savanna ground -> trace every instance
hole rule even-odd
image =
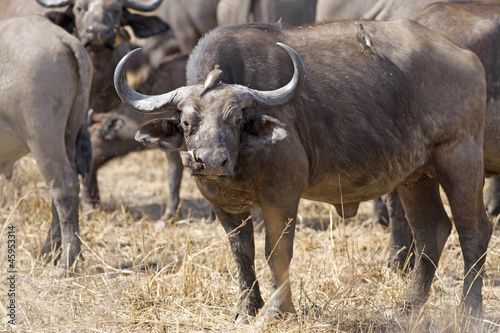
[[[463,265],[457,234],[454,230],[446,245],[431,291],[431,295],[422,312],[404,315],[397,310],[412,279],[387,268],[389,233],[386,227],[371,224],[370,203],[363,203],[356,218],[346,221],[338,218],[329,205],[307,201],[302,202],[299,211],[291,270],[292,293],[297,315],[286,316],[270,325],[254,324],[236,326],[232,322],[237,312],[238,290],[236,267],[229,248],[227,237],[218,222],[209,220],[210,206],[202,198],[186,170],[181,191],[183,206],[175,223],[165,223],[161,218],[166,200],[166,160],[162,152],[155,150],[136,153],[108,164],[99,173],[102,207],[94,210],[82,207],[80,216],[83,262],[79,261],[76,276],[58,280],[53,277],[54,265],[44,265],[37,257],[49,229],[51,214],[49,192],[29,155],[18,162],[13,178],[9,181],[0,175],[0,261],[1,273],[0,294],[0,331],[67,332],[394,332],[459,332],[461,321],[457,311],[461,296]],[[487,256],[485,285],[483,289],[484,320],[475,327],[485,332],[500,332],[500,227],[496,225]],[[15,226],[17,251],[15,295],[16,305],[16,326],[6,325],[6,307],[8,303],[7,262],[7,226]],[[270,273],[264,254],[264,230],[257,224],[256,233],[256,267],[264,300],[269,300]]]

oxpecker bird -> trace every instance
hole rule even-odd
[[[216,64],[213,69],[208,75],[206,79],[204,84],[203,89],[200,94],[201,97],[204,93],[218,84],[222,81],[223,73],[223,72],[218,64]]]
[[[369,48],[374,58],[374,59],[378,61],[378,57],[375,51],[375,50],[372,39],[368,33],[363,27],[362,23],[355,22],[356,27],[357,29],[356,33],[356,37],[362,48],[362,49],[358,52],[363,53],[366,48]]]

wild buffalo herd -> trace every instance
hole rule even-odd
[[[446,194],[462,249],[464,268],[462,307],[464,313],[479,318],[483,312],[482,291],[486,254],[493,227],[487,215],[500,215],[500,164],[500,0],[457,1],[369,0],[4,0],[0,1],[0,171],[9,179],[16,161],[30,151],[51,191],[53,220],[41,253],[43,260],[58,262],[57,277],[70,275],[80,254],[78,204],[100,205],[97,172],[108,160],[147,148],[164,148],[168,162],[168,198],[166,218],[174,218],[180,202],[179,192],[183,169],[187,168],[225,230],[238,268],[240,293],[237,322],[245,322],[261,310],[263,319],[294,311],[289,271],[299,199],[303,198],[332,204],[340,216],[347,218],[355,216],[360,202],[374,200],[386,207],[391,235],[390,264],[401,270],[409,261],[414,277],[404,300],[403,311],[418,310],[427,300],[438,263],[453,224],[441,200],[440,188]],[[255,249],[251,209],[260,208],[265,226],[265,252],[271,272],[272,297],[265,308],[254,265]],[[129,70],[148,72],[146,79],[130,88],[125,77]],[[483,197],[484,177],[491,177],[488,190]]]

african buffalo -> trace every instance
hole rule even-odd
[[[119,59],[130,50],[129,40],[130,36],[124,27],[129,26],[136,37],[144,38],[165,32],[169,27],[165,23],[155,16],[146,16],[130,12],[129,9],[145,12],[154,10],[161,4],[162,0],[141,1],[137,0],[35,0],[46,8],[58,8],[67,7],[66,11],[49,11],[45,15],[79,38],[84,45],[91,57],[94,68],[90,99],[90,108],[97,112],[107,112],[118,106],[120,101],[115,92],[111,83],[114,70]],[[20,1],[18,0],[1,0],[5,1]]]
[[[42,16],[25,16],[11,19],[0,20],[0,58],[3,62],[0,68],[0,170],[9,176],[15,161],[27,153],[31,152],[46,183],[51,189],[53,219],[47,239],[41,251],[49,262],[52,251],[63,247],[56,275],[63,276],[75,261],[80,252],[78,212],[79,194],[79,181],[77,173],[85,175],[90,167],[91,152],[86,120],[92,72],[92,64],[89,56],[82,45],[77,39]]]
[[[485,119],[484,142],[484,167],[486,176],[500,176],[500,50],[497,46],[500,42],[500,5],[464,4],[437,3],[430,6],[420,13],[412,17],[412,19],[429,28],[445,35],[452,40],[474,52],[478,57],[485,68],[487,93],[486,100],[487,106]],[[403,268],[406,260],[410,258],[410,267],[413,261],[409,255],[412,242],[412,235],[407,223],[403,209],[395,190],[385,199],[389,210],[389,218],[391,230],[391,256],[390,263],[396,268]],[[491,213],[495,213],[494,207],[498,207],[500,196],[498,192],[498,184],[500,177],[496,177],[490,180],[491,191],[487,195],[487,203]]]
[[[368,52],[360,53],[354,22],[344,21],[286,29],[270,24],[251,24],[220,27],[205,35],[193,50],[187,65],[187,86],[161,95],[150,96],[137,93],[126,84],[124,76],[126,64],[136,52],[126,56],[116,68],[115,86],[119,95],[127,105],[142,113],[169,112],[169,118],[155,119],[143,125],[136,135],[136,140],[168,149],[186,149],[181,154],[184,166],[189,167],[201,192],[211,203],[228,237],[238,269],[241,294],[238,321],[254,315],[264,306],[254,268],[254,249],[253,226],[249,220],[251,207],[261,207],[267,233],[265,250],[271,270],[272,294],[263,318],[282,312],[294,312],[289,276],[297,209],[300,198],[332,203],[343,217],[355,216],[359,202],[375,198],[397,187],[409,218],[422,259],[415,271],[415,278],[405,303],[419,308],[428,297],[432,280],[451,225],[439,196],[439,184],[446,190],[463,249],[466,275],[463,290],[463,302],[468,310],[479,314],[482,310],[482,275],[486,251],[492,228],[482,204],[483,160],[482,150],[486,93],[484,70],[476,55],[411,20],[388,22],[362,22],[377,47],[378,62]]]
[[[93,156],[89,180],[83,193],[88,197],[84,201],[95,204],[100,201],[97,179],[97,172],[100,167],[114,158],[124,156],[130,152],[142,150],[146,147],[134,139],[134,135],[141,124],[155,116],[141,114],[122,104],[120,107],[107,113],[92,115],[93,123],[89,127],[93,151]],[[186,84],[185,71],[188,55],[179,55],[167,59],[160,64],[137,89],[143,93],[155,94],[176,89]],[[169,164],[168,173],[168,188],[169,196],[167,206],[167,218],[174,216],[179,204],[179,192],[183,168],[178,151],[171,150],[166,152]]]

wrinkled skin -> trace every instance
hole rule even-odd
[[[484,137],[484,159],[485,175],[494,177],[489,180],[489,188],[485,196],[485,204],[489,213],[493,215],[500,213],[500,178],[495,176],[500,174],[500,102],[500,52],[497,48],[491,46],[500,43],[500,5],[460,4],[435,4],[412,18],[427,27],[449,37],[454,41],[476,53],[485,68],[487,89],[487,104],[486,121]],[[401,268],[408,256],[413,256],[410,250],[413,239],[401,206],[397,195],[393,195],[388,198],[388,204],[394,207],[390,210],[389,217],[391,229],[391,252],[390,265]]]
[[[298,202],[302,198],[332,203],[345,218],[354,215],[360,202],[376,198],[396,187],[416,238],[416,249],[423,257],[414,273],[414,282],[408,291],[406,303],[418,309],[428,297],[433,276],[451,227],[439,195],[440,184],[448,196],[463,250],[466,273],[463,301],[466,308],[476,314],[482,313],[482,269],[492,228],[482,204],[483,160],[482,153],[486,91],[484,72],[480,62],[474,54],[411,21],[381,22],[363,22],[364,28],[378,44],[379,62],[368,54],[359,54],[354,22],[345,21],[311,26],[306,29],[280,29],[279,25],[253,24],[221,27],[212,31],[200,41],[190,57],[187,68],[187,86],[159,96],[137,95],[124,85],[124,67],[130,55],[119,64],[115,76],[115,86],[126,103],[141,112],[171,111],[171,117],[154,120],[142,126],[136,136],[137,140],[169,149],[186,148],[181,154],[184,166],[191,168],[200,191],[211,202],[222,225],[226,231],[239,273],[240,297],[238,321],[245,321],[259,311],[263,304],[254,267],[255,252],[252,227],[248,219],[252,208],[261,207],[266,231],[265,250],[271,273],[271,298],[262,318],[271,318],[283,312],[296,312],[292,301],[289,274]],[[307,71],[303,86],[295,81],[301,71],[296,69],[291,82],[292,67],[286,53],[274,44],[279,41],[285,42],[299,53]],[[263,91],[274,96],[277,90],[288,97],[259,99]]]
[[[31,152],[43,178],[50,188],[52,200],[52,221],[49,233],[41,251],[46,261],[51,262],[53,251],[62,249],[56,276],[63,276],[69,271],[80,253],[78,210],[79,179],[77,173],[85,175],[90,167],[91,152],[86,123],[86,118],[92,71],[92,63],[87,53],[78,40],[42,16],[26,16],[0,21],[0,57],[5,65],[0,67],[0,171],[9,174],[15,161],[27,153]],[[21,34],[24,38],[15,38]]]
[[[146,147],[134,139],[134,135],[142,123],[151,120],[154,116],[137,113],[126,105],[122,105],[109,113],[92,115],[92,122],[89,126],[93,151],[92,165],[90,175],[83,191],[85,201],[94,205],[98,204],[100,200],[97,179],[97,173],[99,168],[112,159],[123,156],[131,152],[155,147]],[[161,63],[155,71],[150,73],[148,77],[137,89],[143,93],[154,94],[172,90],[186,84],[185,71],[188,55],[181,55],[167,59]],[[168,169],[168,198],[166,218],[174,216],[179,204],[179,192],[183,168],[178,151],[167,151]]]

